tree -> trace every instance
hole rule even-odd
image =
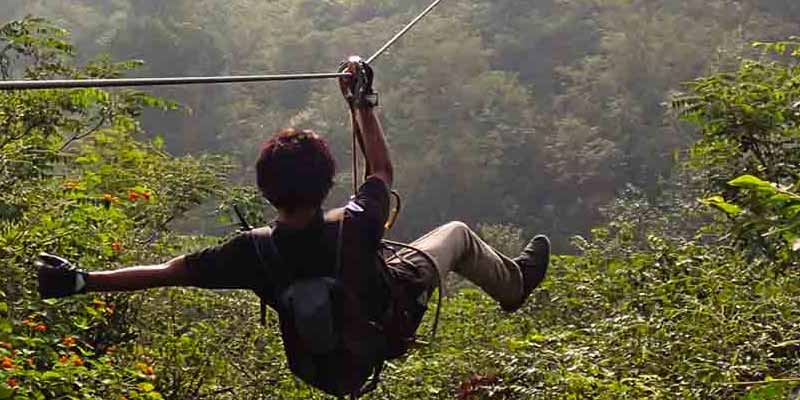
[[[678,95],[672,102],[672,106],[683,118],[699,126],[699,139],[690,152],[689,164],[705,180],[704,187],[709,196],[704,202],[723,211],[729,218],[730,228],[737,243],[772,258],[790,262],[797,260],[797,241],[800,237],[796,191],[800,172],[800,153],[796,150],[800,139],[800,90],[795,79],[800,71],[797,59],[800,54],[800,43],[792,40],[772,43],[756,43],[757,47],[765,49],[764,58],[753,60],[744,60],[736,71],[719,73],[689,82],[686,94]]]
[[[139,306],[119,297],[41,302],[35,292],[35,271],[31,262],[40,250],[67,256],[88,270],[142,262],[171,253],[179,241],[168,224],[216,194],[223,197],[228,164],[218,157],[172,157],[163,150],[163,142],[136,139],[142,134],[137,118],[146,107],[174,108],[173,104],[136,91],[124,90],[112,92],[94,89],[19,91],[0,93],[0,249],[0,338],[4,365],[0,373],[0,399],[15,395],[36,398],[52,398],[80,394],[88,398],[160,398],[150,381],[152,369],[135,367],[135,362],[120,362],[108,350],[131,340],[131,322]],[[41,19],[29,18],[0,26],[0,70],[4,79],[23,76],[30,79],[51,78],[115,78],[138,66],[136,62],[110,63],[104,58],[79,69],[72,64],[74,51],[64,31]]]

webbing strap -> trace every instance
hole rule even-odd
[[[250,236],[260,264],[267,271],[267,264],[262,252],[261,247],[258,242],[257,236],[250,231]],[[262,326],[266,326],[266,316],[267,304],[264,293],[259,294],[260,306],[260,312],[259,321]],[[272,230],[270,230],[268,236],[270,251],[275,253],[276,256],[278,256],[276,247],[272,238]],[[274,262],[277,257],[271,257]],[[277,262],[280,263],[279,258]]]
[[[431,340],[435,339],[439,324],[443,294],[443,282],[437,262],[430,254],[423,250],[412,245],[394,241],[384,239],[382,242],[387,245],[404,248],[415,252],[419,254],[431,264],[435,272],[436,276],[438,293],[437,306],[433,323],[430,334]],[[394,255],[402,262],[413,265],[411,262],[396,254]]]
[[[343,237],[344,227],[344,223],[346,212],[346,210],[344,210],[338,224],[338,231],[336,252],[335,271],[336,277],[339,277],[341,273],[342,257]]]
[[[380,377],[382,373],[385,366],[385,360],[377,364],[369,382],[364,385],[364,386],[358,393],[351,396],[351,399],[356,399],[367,394],[376,390],[380,382]]]

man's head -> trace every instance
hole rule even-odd
[[[258,187],[265,198],[280,211],[293,212],[299,209],[320,207],[332,187],[335,173],[335,163],[325,140],[314,132],[309,130],[286,129],[278,132],[264,144],[256,166]]]

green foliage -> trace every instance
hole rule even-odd
[[[496,366],[475,371],[478,375],[496,374],[495,382],[478,390],[487,398],[710,398],[738,398],[762,381],[767,386],[773,377],[795,379],[797,347],[796,318],[786,320],[800,294],[792,276],[776,276],[774,264],[748,262],[735,250],[683,241],[675,242],[651,236],[648,252],[608,250],[609,236],[588,242],[586,254],[579,258],[559,258],[553,267],[551,278],[524,313],[531,331],[521,336],[514,336],[509,346],[501,351],[482,351],[483,356]],[[754,392],[749,398],[768,398],[766,389]]]
[[[408,240],[439,222],[457,219],[477,223],[514,223],[530,233],[545,226],[560,250],[571,250],[569,237],[606,221],[598,210],[632,183],[650,197],[659,196],[663,181],[673,178],[674,154],[692,141],[685,124],[664,118],[663,101],[685,80],[734,65],[741,55],[754,51],[747,43],[796,34],[797,5],[788,0],[768,0],[732,5],[725,1],[689,0],[640,1],[538,0],[451,0],[412,31],[376,64],[378,89],[383,97],[385,124],[396,159],[399,189],[409,198],[406,216],[396,229],[397,235]],[[80,57],[106,51],[121,59],[135,57],[147,60],[141,75],[163,76],[332,70],[348,54],[368,55],[426,5],[426,1],[280,0],[115,1],[7,0],[0,5],[0,14],[11,18],[28,14],[48,16],[72,30]],[[142,123],[153,133],[170,132],[163,137],[169,149],[178,152],[222,151],[236,159],[238,177],[252,182],[253,149],[271,132],[290,124],[318,129],[333,142],[344,177],[347,173],[347,123],[335,83],[325,81],[245,85],[214,85],[157,89],[186,105],[187,113],[145,113]],[[211,218],[196,216],[185,226],[210,232]],[[334,199],[336,205],[349,194],[343,184]]]
[[[798,171],[799,154],[797,144],[800,137],[800,113],[797,109],[800,89],[797,84],[797,75],[800,70],[796,61],[763,60],[744,60],[736,72],[725,72],[698,79],[688,84],[688,95],[682,95],[673,101],[673,106],[683,118],[697,125],[700,129],[701,138],[691,149],[691,163],[708,178],[709,187],[725,189],[727,181],[744,173],[782,184],[793,183]],[[760,44],[770,50],[786,52],[785,43]]]
[[[699,79],[689,84],[689,94],[680,96],[673,101],[673,106],[683,118],[696,124],[700,128],[701,138],[691,149],[689,164],[705,181],[706,197],[703,202],[722,211],[728,222],[726,229],[732,238],[754,256],[762,255],[785,264],[796,262],[800,207],[797,196],[797,178],[800,173],[800,153],[796,150],[800,142],[800,113],[798,109],[800,94],[797,83],[798,65],[796,60],[798,43],[793,41],[783,42],[757,43],[756,47],[764,49],[766,56],[774,56],[780,59],[744,60],[737,71]]]
[[[487,222],[479,228],[483,237],[507,254],[515,254],[528,238],[526,230],[544,226],[566,237],[603,219],[609,222],[574,241],[582,256],[555,258],[549,278],[520,313],[505,316],[489,298],[470,287],[446,300],[439,338],[389,365],[375,399],[683,398],[758,399],[785,398],[798,384],[800,341],[796,308],[800,295],[792,264],[797,262],[799,205],[796,42],[760,42],[768,54],[758,60],[745,60],[736,69],[693,81],[672,103],[674,111],[700,128],[686,171],[672,172],[673,151],[692,140],[678,123],[664,123],[660,105],[668,90],[711,65],[722,68],[735,59],[746,30],[782,32],[782,18],[799,10],[788,2],[768,1],[760,8],[702,1],[628,2],[460,2],[447,17],[434,16],[382,65],[380,90],[387,105],[385,121],[402,170],[398,179],[412,193],[404,237],[451,215]],[[0,398],[244,398],[323,399],[288,373],[274,314],[265,330],[257,326],[257,299],[244,293],[172,289],[127,295],[42,302],[35,296],[31,258],[44,250],[68,256],[89,270],[156,261],[216,243],[223,238],[180,235],[171,228],[217,206],[217,212],[241,202],[251,224],[267,220],[256,190],[228,186],[229,163],[218,156],[170,156],[162,139],[146,140],[140,122],[147,108],[172,109],[176,105],[136,91],[86,90],[0,93],[0,373]],[[82,34],[119,53],[132,54],[143,45],[152,74],[185,72],[327,70],[343,55],[372,47],[375,36],[403,23],[422,2],[205,1],[81,3],[63,12],[74,19],[101,20]],[[345,153],[347,125],[339,96],[323,83],[303,83],[296,86],[238,87],[217,97],[211,89],[188,89],[178,94],[206,107],[194,107],[205,119],[179,125],[183,149],[193,148],[198,121],[214,120],[205,126],[223,139],[239,163],[246,164],[266,131],[289,122],[327,131],[338,154]],[[127,74],[140,62],[113,63],[105,57],[76,68],[67,32],[43,20],[30,18],[0,27],[2,77],[112,77]],[[710,219],[700,204],[722,212]],[[37,6],[49,10],[61,2],[42,1]],[[222,224],[234,224],[229,212],[221,214]],[[224,66],[216,65],[222,52],[230,58]]]
[[[31,399],[43,399],[67,397],[80,394],[82,398],[94,399],[107,398],[121,398],[158,400],[162,398],[153,388],[154,373],[145,366],[135,367],[118,364],[119,359],[115,354],[115,348],[104,336],[104,330],[119,328],[114,304],[95,299],[87,304],[72,304],[69,316],[62,316],[50,309],[42,309],[28,302],[28,309],[21,309],[19,302],[9,308],[2,318],[10,323],[0,333],[0,357],[4,361],[0,373],[0,398]],[[11,312],[28,315],[20,321],[12,317]]]
[[[40,250],[66,256],[88,269],[104,269],[114,265],[146,262],[172,252],[170,222],[215,195],[224,196],[227,163],[219,157],[172,157],[157,144],[137,139],[141,132],[137,118],[146,107],[172,108],[172,104],[137,91],[72,90],[0,93],[0,228],[0,262],[2,266],[2,321],[0,332],[5,366],[0,372],[4,397],[40,399],[80,396],[89,399],[126,398],[133,399],[161,399],[153,381],[155,376],[149,366],[136,367],[141,361],[120,357],[112,351],[129,343],[136,335],[130,328],[140,307],[124,298],[92,299],[81,298],[42,302],[35,291],[34,269],[30,262]],[[41,20],[30,18],[0,27],[0,45],[6,49],[0,58],[7,79],[13,67],[23,71],[26,78],[105,77],[120,76],[137,63],[112,63],[102,59],[80,69],[72,64],[72,48],[66,41],[66,33]]]

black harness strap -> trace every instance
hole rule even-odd
[[[270,266],[280,268],[283,264],[272,236],[273,231],[271,228],[266,236],[267,238],[269,249],[268,256],[264,257],[261,247],[257,239],[257,235],[251,233],[250,237],[259,260],[261,266],[266,269],[268,259]],[[259,321],[262,326],[266,326],[266,311],[268,306],[266,293],[259,293],[260,305],[260,317]]]

